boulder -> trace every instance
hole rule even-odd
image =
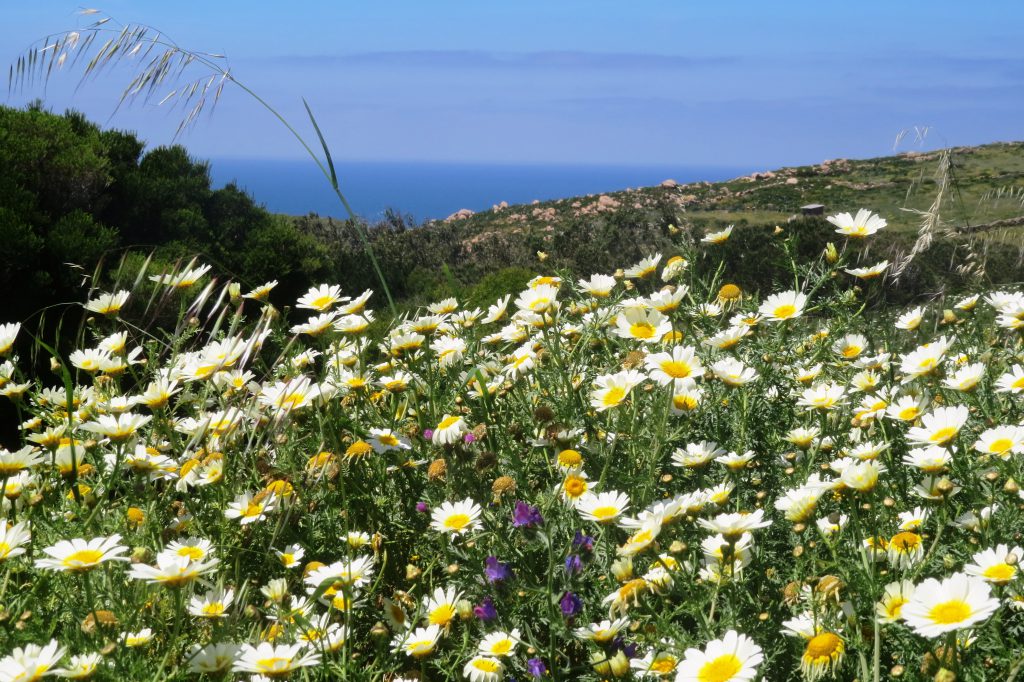
[[[467,209],[463,208],[448,216],[445,220],[445,222],[451,222],[468,218],[474,215],[474,211]]]

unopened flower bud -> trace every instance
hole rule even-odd
[[[623,557],[614,561],[611,566],[611,571],[614,576],[619,582],[624,583],[632,579],[634,574],[633,562],[631,557]]]

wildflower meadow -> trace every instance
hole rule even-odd
[[[886,220],[864,210],[832,216],[837,241],[807,263],[793,257],[775,292],[744,292],[721,266],[729,229],[610,272],[579,279],[555,272],[482,309],[448,298],[402,316],[372,312],[379,296],[323,283],[297,300],[276,300],[273,280],[250,291],[194,260],[165,273],[121,267],[86,281],[79,301],[65,311],[62,348],[12,320],[0,327],[0,393],[18,409],[21,439],[0,452],[0,645],[0,680],[76,679],[523,680],[654,679],[709,682],[793,679],[1016,679],[1024,662],[1021,493],[1024,293],[986,290],[899,312],[867,305],[886,280],[887,262],[865,266],[867,247]],[[795,255],[801,234],[778,228],[773,248]]]

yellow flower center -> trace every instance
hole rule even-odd
[[[689,363],[682,361],[676,361],[672,360],[661,363],[661,370],[669,376],[675,379],[681,379],[691,376],[693,370]]]
[[[628,545],[642,545],[648,543],[653,540],[653,534],[651,530],[647,529],[648,530],[643,530],[631,536],[627,542]]]
[[[634,338],[647,339],[654,337],[656,330],[654,326],[646,322],[638,322],[630,325],[630,333]]]
[[[311,307],[317,310],[322,310],[328,307],[335,301],[334,297],[327,295],[321,295],[309,303]]]
[[[969,604],[962,600],[958,599],[954,599],[949,601],[940,603],[934,606],[930,611],[928,615],[929,619],[937,624],[952,624],[959,623],[967,619],[971,615],[972,610]]]
[[[886,605],[886,612],[889,617],[895,619],[899,618],[901,614],[902,608],[909,600],[902,596],[895,596]]]
[[[861,353],[862,349],[860,346],[854,345],[843,347],[842,351],[842,355],[846,358],[853,358],[857,356]]]
[[[263,505],[259,503],[250,501],[243,512],[243,516],[248,517],[255,517],[260,515],[263,511]]]
[[[920,412],[919,408],[915,406],[912,406],[901,409],[898,413],[898,418],[905,421],[909,421],[914,419],[918,416]]]
[[[785,304],[775,308],[773,312],[773,316],[778,319],[787,319],[792,317],[796,314],[797,310],[795,306],[790,304]]]
[[[736,655],[732,654],[724,654],[703,664],[699,670],[697,676],[698,682],[726,682],[734,677],[742,668],[742,663]]]
[[[270,675],[289,671],[291,661],[287,658],[281,657],[273,657],[269,658],[256,660],[256,666],[264,673]]]
[[[204,605],[202,609],[202,613],[207,616],[219,616],[225,613],[225,607],[223,603],[217,602]]]
[[[512,647],[512,642],[508,639],[502,639],[491,646],[491,653],[498,655],[504,655],[508,654]]]
[[[576,450],[567,449],[560,452],[558,456],[558,461],[561,466],[569,468],[579,466],[582,462],[582,455]]]
[[[990,444],[989,448],[992,453],[1003,455],[1010,451],[1014,444],[1012,440],[1008,438],[1001,438],[995,440]]]
[[[102,551],[94,549],[84,549],[75,552],[69,555],[62,560],[63,565],[71,570],[81,570],[90,568],[98,563],[101,559],[103,555]]]
[[[804,659],[814,664],[821,664],[837,658],[843,653],[844,649],[843,641],[836,634],[828,632],[823,632],[810,639],[807,644],[804,655]]]
[[[890,545],[900,552],[912,551],[921,545],[921,536],[915,533],[909,532],[902,532],[895,535],[890,541]]]
[[[727,283],[721,287],[718,293],[718,298],[724,301],[733,300],[739,298],[742,292],[740,288],[735,284]]]
[[[278,406],[285,409],[293,409],[302,406],[305,401],[305,397],[304,393],[294,392],[283,395],[278,402]]]
[[[454,416],[447,416],[438,424],[437,429],[439,431],[446,429],[454,425],[459,421],[460,417]]]
[[[585,479],[575,476],[571,476],[566,479],[563,486],[566,495],[571,498],[577,498],[586,492],[587,486]]]
[[[614,387],[609,389],[603,398],[602,403],[607,406],[616,406],[624,399],[626,392],[624,388],[618,387]]]
[[[678,663],[677,659],[669,655],[662,655],[655,659],[650,666],[650,670],[662,674],[666,674],[674,671]]]
[[[460,530],[466,527],[470,522],[470,516],[463,513],[449,515],[444,521],[444,525],[447,529],[456,530]]]
[[[11,546],[6,542],[0,540],[0,560],[1,560],[7,557],[11,550]]]
[[[490,673],[495,673],[500,670],[500,666],[499,662],[485,658],[478,658],[473,661],[473,667],[483,672]]]
[[[679,410],[694,410],[697,406],[697,401],[692,395],[682,394],[673,396],[673,406]]]
[[[204,554],[203,550],[201,548],[194,546],[185,546],[187,547],[182,547],[177,550],[177,554],[180,556],[187,557],[191,560],[195,561],[203,558]]]
[[[929,439],[932,442],[938,444],[944,444],[956,436],[959,430],[958,427],[948,426],[939,429],[932,434]]]
[[[364,441],[358,440],[351,444],[347,449],[345,453],[347,457],[361,457],[370,454],[373,450],[372,446]]]
[[[1013,579],[1016,574],[1016,567],[1005,563],[1001,563],[990,566],[983,571],[983,576],[993,582],[1000,583],[1008,582]]]
[[[431,611],[429,615],[429,623],[444,626],[449,624],[453,619],[456,613],[455,608],[449,604],[442,604]]]
[[[604,506],[593,509],[592,515],[600,521],[605,522],[614,518],[619,512],[618,508],[613,506]]]
[[[415,657],[422,657],[428,655],[433,650],[435,642],[429,638],[424,640],[415,640],[406,644],[406,648],[409,653]]]

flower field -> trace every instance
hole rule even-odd
[[[525,680],[656,679],[709,682],[794,679],[1010,680],[1024,667],[1023,498],[1021,494],[1024,293],[983,290],[898,312],[871,305],[874,293],[895,283],[888,263],[872,263],[868,247],[885,220],[864,210],[832,217],[837,244],[801,262],[798,235],[776,228],[776,246],[791,262],[774,291],[744,292],[720,266],[731,228],[606,274],[545,276],[483,310],[449,298],[397,319],[373,315],[373,295],[320,284],[296,301],[275,301],[274,281],[248,292],[195,261],[170,272],[120,272],[104,290],[86,287],[72,317],[84,320],[62,348],[14,321],[0,326],[0,391],[18,410],[21,440],[0,451],[0,680],[74,679]]]

